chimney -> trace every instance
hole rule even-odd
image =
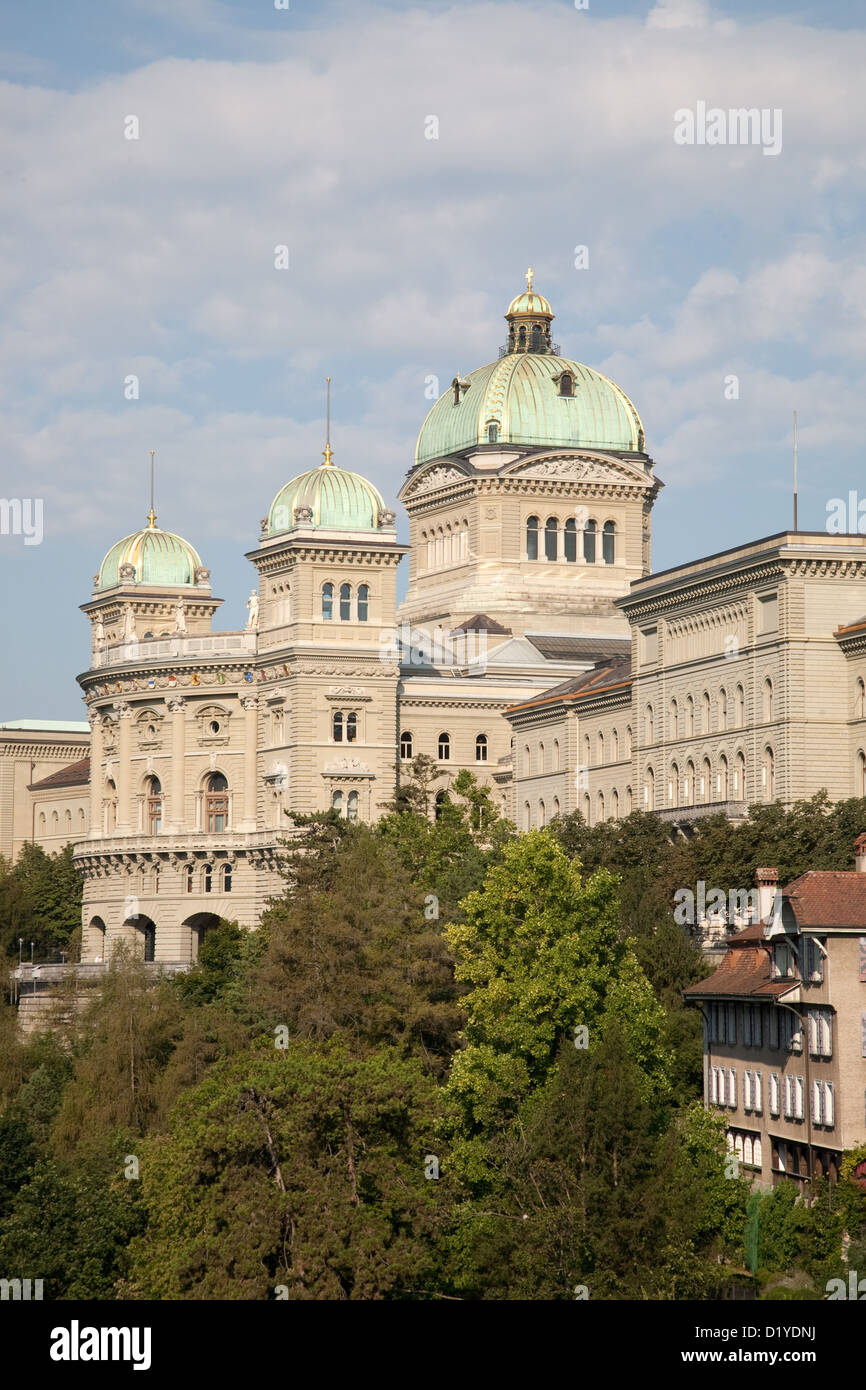
[[[866,873],[866,833],[861,833],[854,842],[855,871],[861,873]]]
[[[777,868],[764,867],[756,869],[756,881],[758,894],[759,912],[758,920],[763,922],[772,916],[778,884],[779,873]],[[866,842],[866,835],[863,836],[864,842]]]

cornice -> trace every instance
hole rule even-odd
[[[648,595],[630,594],[614,600],[615,606],[625,612],[631,621],[695,603],[699,600],[712,600],[720,595],[732,594],[743,589],[751,590],[756,584],[783,578],[790,568],[781,558],[772,562],[757,562],[725,575],[712,579],[696,578],[693,582],[672,580],[665,592]]]

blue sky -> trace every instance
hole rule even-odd
[[[54,1],[4,6],[0,38],[0,497],[44,499],[44,542],[0,534],[1,719],[82,717],[75,675],[88,661],[88,623],[78,611],[106,549],[145,520],[149,450],[157,449],[159,523],[190,538],[212,570],[220,627],[240,627],[254,572],[244,557],[279,486],[321,458],[325,375],[332,375],[335,459],[369,476],[392,501],[410,464],[430,374],[442,383],[493,358],[504,337],[503,312],[530,262],[557,315],[553,333],[565,353],[613,375],[638,406],[664,488],[654,513],[654,566],[657,570],[789,524],[792,409],[800,416],[801,526],[823,529],[829,500],[866,487],[862,458],[866,292],[863,219],[866,37],[860,3],[710,4],[703,0],[508,3],[291,3],[291,8],[200,0]],[[674,111],[697,105],[781,109],[782,152],[767,156],[758,146],[675,144]],[[274,269],[274,246],[289,246],[289,270]],[[124,399],[124,379],[139,377],[139,399]],[[139,140],[123,139],[127,116],[138,117]],[[589,267],[575,268],[575,246],[588,247]],[[428,116],[438,117],[439,139],[424,138]],[[729,376],[738,377],[738,398],[725,398]]]

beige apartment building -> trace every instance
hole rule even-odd
[[[806,872],[779,892],[776,869],[758,870],[759,919],[728,938],[725,958],[711,977],[685,989],[686,1002],[700,1008],[704,1019],[704,1102],[726,1116],[728,1146],[758,1185],[768,1187],[786,1177],[805,1183],[813,1176],[837,1177],[843,1151],[866,1143],[866,834],[855,842],[855,872]]]

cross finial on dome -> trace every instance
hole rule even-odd
[[[526,273],[527,288],[530,293],[532,290],[532,285],[534,274],[534,269],[530,266]]]

